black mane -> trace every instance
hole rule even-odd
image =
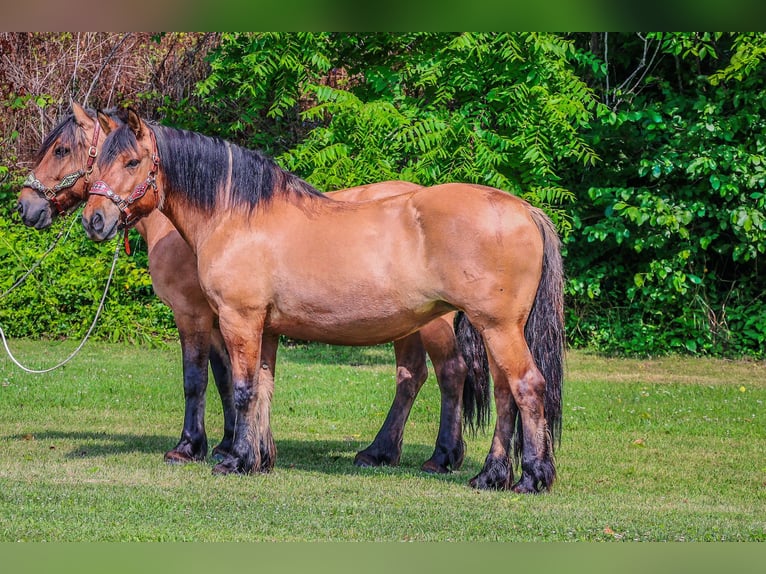
[[[35,165],[39,164],[43,159],[48,151],[55,142],[59,141],[64,145],[74,149],[87,149],[87,144],[84,143],[84,132],[80,130],[72,113],[62,119],[57,126],[46,136],[34,157],[34,161]]]
[[[325,198],[323,194],[296,176],[282,169],[276,162],[259,151],[247,149],[218,138],[207,136],[194,132],[152,124],[150,128],[155,135],[167,193],[180,193],[194,206],[208,210],[212,209],[229,181],[229,153],[231,153],[231,177],[230,188],[225,199],[229,207],[244,207],[251,209],[262,203],[267,203],[277,193],[293,193],[298,195]],[[116,160],[119,154],[130,149],[137,150],[137,141],[134,134],[126,124],[109,133],[97,163],[100,169]]]
[[[84,158],[91,143],[90,141],[86,141],[84,132],[77,123],[73,113],[67,115],[48,133],[34,157],[34,163],[39,164],[56,141],[60,141],[62,145],[70,147],[73,150],[77,149],[81,152]],[[115,109],[103,112],[122,123],[127,120],[126,113]],[[94,122],[96,121],[96,113],[92,110],[85,110]]]

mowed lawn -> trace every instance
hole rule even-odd
[[[467,438],[467,455],[462,469],[446,476],[426,475],[418,469],[432,452],[438,424],[439,394],[433,375],[425,384],[407,424],[401,466],[363,470],[352,465],[355,453],[373,440],[393,397],[395,376],[391,346],[354,349],[311,344],[280,349],[272,421],[278,452],[276,468],[270,475],[212,476],[213,460],[178,467],[163,463],[163,453],[175,445],[182,427],[183,397],[179,348],[173,345],[157,349],[90,342],[68,366],[43,376],[23,373],[4,356],[0,357],[0,541],[331,541],[342,540],[409,541],[766,541],[766,363],[678,358],[647,360],[604,359],[581,351],[568,353],[562,442],[557,450],[558,479],[550,493],[534,496],[472,490],[466,483],[480,469],[491,442],[491,429]],[[33,367],[47,367],[67,355],[76,343],[10,341],[19,359]],[[222,436],[221,408],[212,381],[208,398],[207,426],[211,449]]]

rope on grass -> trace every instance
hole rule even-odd
[[[32,369],[25,366],[17,360],[9,348],[5,334],[1,326],[0,328],[0,337],[6,352],[12,361],[25,372],[35,374],[43,374],[54,370],[63,366],[73,359],[80,351],[90,337],[96,325],[104,306],[105,300],[113,277],[121,246],[119,240],[116,245],[110,272],[104,291],[92,322],[85,336],[76,349],[65,359],[56,365],[52,367],[44,369]]]

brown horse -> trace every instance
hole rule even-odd
[[[371,445],[357,454],[355,463],[359,465],[397,464],[400,457],[404,427],[416,395],[427,377],[426,352],[430,355],[442,394],[441,421],[434,454],[423,466],[425,471],[442,472],[459,468],[465,453],[460,421],[461,393],[465,422],[474,427],[484,425],[487,417],[489,384],[483,345],[463,318],[458,319],[460,342],[456,341],[449,313],[424,326],[420,331],[396,342],[397,376],[396,396],[384,424]],[[227,355],[214,314],[202,292],[197,279],[196,259],[188,246],[165,216],[157,210],[137,223],[136,228],[147,243],[151,278],[155,292],[172,309],[181,340],[186,404],[183,430],[178,444],[164,455],[167,461],[178,462],[205,459],[207,442],[204,424],[205,398],[209,362],[223,403],[224,419],[224,438],[214,450],[214,455],[221,456],[231,448],[235,417]],[[44,229],[58,216],[70,212],[86,199],[94,167],[93,162],[105,137],[95,117],[75,103],[72,114],[63,120],[45,139],[36,157],[36,165],[20,193],[17,209],[26,225]],[[419,187],[406,182],[387,182],[340,191],[329,194],[352,202],[404,192]],[[110,129],[124,122],[124,115],[113,112],[107,115]],[[467,371],[468,376],[464,389],[462,382]]]
[[[268,472],[274,466],[276,453],[270,422],[278,332],[292,337],[349,345],[370,345],[405,337],[450,310],[462,310],[484,336],[493,379],[497,418],[491,448],[481,471],[470,482],[475,488],[512,488],[519,493],[550,489],[556,474],[552,450],[560,429],[563,358],[563,274],[559,239],[551,222],[543,212],[502,191],[477,185],[445,184],[368,202],[346,202],[330,199],[259,153],[195,133],[147,124],[130,110],[127,124],[112,130],[97,161],[102,179],[93,184],[82,222],[90,238],[100,242],[114,236],[118,230],[159,208],[167,215],[196,254],[200,285],[218,317],[231,362],[237,420],[232,453],[213,469],[218,473]],[[510,449],[519,415],[521,478],[514,484]]]

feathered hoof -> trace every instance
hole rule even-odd
[[[512,491],[522,494],[536,494],[550,490],[550,488],[546,482],[540,479],[536,479],[529,474],[523,473],[519,481],[514,484],[511,488]]]
[[[233,456],[228,455],[212,469],[212,473],[215,475],[242,474],[248,474],[252,471],[245,469],[241,463],[241,460]]]
[[[522,480],[520,480],[511,487],[511,491],[521,494],[536,494],[540,492],[538,489],[531,485],[531,481]]]
[[[231,444],[225,445],[223,442],[214,447],[211,453],[213,460],[220,462],[224,460],[227,456],[232,456],[231,448]]]
[[[481,472],[469,481],[470,486],[478,490],[506,490],[510,489],[513,479],[513,474],[512,469],[508,460],[501,460],[488,457]]]

